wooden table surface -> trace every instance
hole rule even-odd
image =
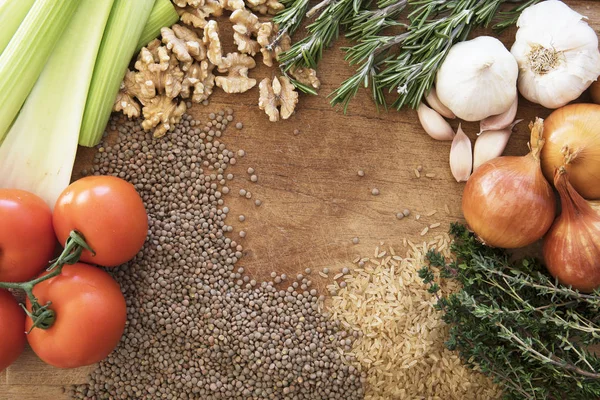
[[[423,240],[419,234],[425,226],[438,222],[443,224],[424,238],[444,232],[450,222],[461,219],[460,201],[463,185],[454,181],[448,167],[450,142],[436,142],[424,133],[413,110],[377,112],[369,96],[363,90],[352,103],[346,116],[340,109],[331,109],[326,96],[353,72],[343,61],[343,54],[338,48],[327,51],[319,69],[322,86],[319,97],[302,95],[295,115],[287,121],[272,124],[257,105],[258,88],[241,95],[226,95],[217,89],[208,107],[195,105],[190,113],[204,121],[209,112],[229,107],[234,108],[236,120],[244,123],[243,130],[228,129],[222,139],[231,150],[244,149],[247,153],[232,169],[235,176],[229,195],[225,198],[235,230],[231,235],[246,248],[240,264],[258,279],[266,278],[273,270],[294,274],[308,267],[317,270],[328,267],[334,271],[350,263],[358,255],[370,255],[380,241],[401,248],[402,238]],[[0,400],[61,400],[69,398],[62,390],[63,386],[84,382],[91,367],[69,370],[56,369],[41,363],[28,348],[20,359],[0,375]],[[505,153],[518,155],[527,153],[528,122],[536,116],[545,117],[551,112],[522,100],[517,117],[526,120],[518,126]],[[589,17],[589,22],[598,32],[600,28],[600,3],[583,1],[566,1],[574,9]],[[78,156],[76,172],[88,163],[93,151],[83,148]],[[259,80],[274,72],[259,66],[249,74]],[[479,126],[469,123],[462,126],[473,141]],[[500,38],[510,47],[514,37],[514,29],[505,32]],[[434,178],[415,177],[414,168],[423,165],[423,173],[434,173]],[[251,183],[246,170],[254,167],[259,178],[258,183]],[[252,200],[243,199],[237,193],[242,187],[253,192]],[[405,209],[411,210],[412,216],[399,221],[394,214]],[[245,239],[240,239],[237,232],[243,229],[248,233]],[[316,277],[312,277],[321,288],[327,283]],[[242,213],[247,220],[241,224],[236,217]],[[255,207],[254,199],[262,199],[262,206]],[[373,187],[380,190],[378,197],[371,194]],[[358,246],[351,243],[354,237],[361,238]],[[434,210],[438,212],[429,218],[423,215]],[[359,168],[365,171],[364,178],[357,175]],[[415,220],[416,213],[422,215],[421,220]]]

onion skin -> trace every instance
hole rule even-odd
[[[595,81],[591,84],[590,89],[590,95],[594,104],[600,104],[600,81]]]
[[[585,198],[591,200],[600,199],[600,105],[590,104],[571,104],[554,111],[544,122],[544,137],[546,142],[541,152],[542,167],[544,174],[548,181],[553,182],[555,170],[564,164],[564,156],[561,150],[566,146],[575,156],[566,167],[570,182],[578,193]]]
[[[548,271],[564,285],[569,285],[582,292],[590,292],[600,287],[600,214],[584,199],[576,191],[570,183],[565,169],[562,168],[556,172],[555,185],[560,195],[562,206],[562,212],[544,239],[543,254]]]
[[[545,179],[539,167],[539,161],[531,154],[521,157],[508,156],[496,158],[485,163],[476,170],[467,182],[463,195],[462,206],[464,216],[469,226],[485,244],[495,247],[508,248],[518,248],[526,246],[542,238],[554,221],[556,204],[551,187]]]

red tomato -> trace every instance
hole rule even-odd
[[[102,270],[86,264],[79,263],[72,265],[65,265],[60,275],[37,284],[32,291],[42,306],[50,300],[52,304],[49,308],[56,313],[55,323],[47,330],[35,328],[27,335],[27,339],[34,352],[46,363],[61,368],[74,368],[93,364],[106,358],[116,347],[123,333],[126,321],[126,304],[118,283]],[[25,327],[28,332],[34,323],[27,317]],[[27,300],[27,308],[31,311],[31,304]]]
[[[56,244],[56,238],[53,231],[51,210],[41,198],[31,193],[15,189],[0,189],[0,281],[7,282],[22,282],[30,280],[44,268],[52,257]]]
[[[0,288],[0,372],[4,370],[18,358],[24,349],[26,338],[24,327],[25,319],[25,314],[9,291]]]
[[[71,184],[58,198],[53,215],[54,228],[57,236],[61,242],[66,240],[72,230],[82,233],[90,247],[96,252],[95,256],[88,251],[84,251],[81,257],[81,261],[108,267],[118,266],[132,259],[141,249],[146,239],[148,228],[148,218],[142,200],[133,185],[119,178],[110,176],[89,176],[81,179]]]

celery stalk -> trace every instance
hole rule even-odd
[[[169,27],[176,23],[179,19],[179,16],[173,4],[170,0],[156,0],[153,8],[136,47],[135,53],[139,52],[140,49],[145,46],[151,41],[159,36],[162,27]]]
[[[154,4],[154,0],[115,0],[102,41],[95,67],[85,109],[79,140],[80,145],[91,147],[99,143],[109,118],[122,80],[133,55],[142,32]]]
[[[36,0],[5,49],[0,56],[0,144],[39,76],[55,46],[69,22],[81,0]]]
[[[0,55],[2,53],[17,30],[19,26],[31,8],[35,0],[0,0]]]
[[[27,190],[41,196],[52,209],[57,198],[69,183],[74,162],[83,113],[96,59],[113,0],[81,0],[81,4],[64,32],[20,112],[0,149],[0,187],[11,187]]]

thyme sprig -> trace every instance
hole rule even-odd
[[[381,0],[373,7],[371,0],[324,0],[307,12],[308,5],[306,0],[293,0],[291,9],[283,11],[275,17],[281,28],[287,31],[298,28],[303,17],[311,18],[318,14],[314,21],[307,26],[307,35],[280,56],[280,67],[284,72],[297,67],[316,68],[326,48],[337,38],[341,29],[345,29],[347,38],[353,42],[352,46],[345,48],[347,61],[352,65],[356,65],[356,73],[344,81],[331,95],[331,105],[342,104],[345,109],[361,87],[369,88],[377,106],[387,107],[385,91],[395,94],[392,105],[398,109],[406,105],[416,108],[424,95],[431,88],[437,71],[454,43],[466,39],[473,29],[480,26],[487,27],[496,19],[495,29],[501,30],[514,24],[523,9],[541,0]],[[519,3],[510,9],[500,8],[504,3]],[[400,32],[386,33],[388,28],[400,29]],[[400,21],[408,18],[408,25]]]
[[[503,388],[506,399],[590,399],[600,397],[600,359],[587,347],[600,343],[600,291],[586,294],[561,285],[549,276],[539,261],[530,258],[515,262],[505,251],[484,246],[462,225],[452,225],[451,232],[454,240],[451,248],[455,259],[449,262],[437,251],[431,250],[427,255],[428,265],[421,269],[420,276],[438,298],[437,306],[443,313],[443,320],[451,326],[447,347],[458,352],[467,364],[494,378]],[[440,288],[437,278],[437,270],[442,279],[457,279],[463,286],[459,292],[443,297],[439,295]]]

